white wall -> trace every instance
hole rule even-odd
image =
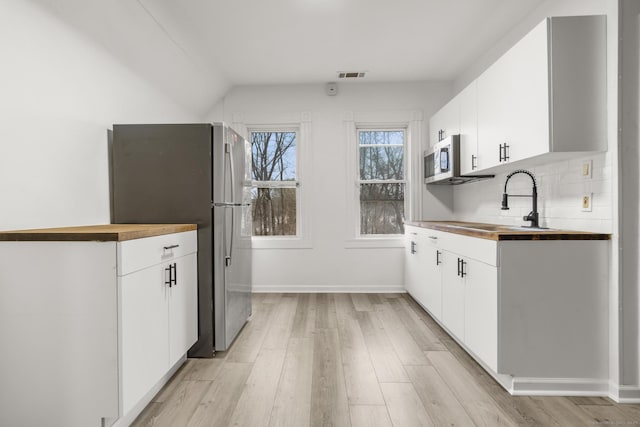
[[[451,94],[450,85],[443,83],[372,84],[360,83],[338,84],[338,96],[330,97],[325,94],[324,85],[256,86],[236,87],[229,92],[211,115],[211,120],[231,122],[243,116],[245,124],[251,124],[252,117],[298,116],[306,112],[310,118],[311,165],[312,175],[302,182],[301,191],[311,191],[311,207],[302,213],[304,220],[311,221],[311,247],[292,249],[254,249],[254,291],[397,291],[403,289],[403,251],[402,247],[388,248],[349,248],[347,228],[356,222],[348,215],[347,199],[355,180],[348,176],[346,158],[350,149],[346,142],[345,115],[373,112],[423,111],[423,117],[429,117]],[[425,194],[428,216],[450,217],[450,206]],[[421,152],[426,142],[423,122],[417,150]]]
[[[621,134],[619,180],[620,186],[620,202],[621,280],[620,299],[622,307],[621,330],[621,340],[623,344],[621,384],[640,385],[640,295],[639,285],[640,273],[639,227],[640,217],[640,151],[639,146],[640,120],[640,3],[636,0],[623,0],[621,12],[622,41],[621,60],[622,85],[621,98]]]
[[[135,122],[194,121],[196,116],[173,102],[131,72],[98,46],[31,3],[18,0],[7,0],[0,3],[0,50],[2,57],[0,74],[0,229],[79,225],[109,222],[108,172],[107,161],[107,131],[113,123]]]
[[[538,186],[538,208],[541,226],[559,229],[611,233],[613,229],[612,207],[613,199],[612,165],[611,156],[606,153],[596,153],[590,156],[535,166],[519,166],[497,175],[494,179],[462,185],[454,190],[454,215],[456,220],[515,225],[530,225],[521,218],[531,212],[532,202],[530,198],[509,198],[509,210],[501,211],[501,199],[507,174],[513,170],[524,168],[534,173]],[[526,175],[517,175],[510,179],[508,186],[508,194],[531,194],[532,190],[531,180]],[[587,212],[582,211],[582,195],[592,193],[592,211]],[[591,179],[582,177],[583,162],[591,162],[593,166]]]

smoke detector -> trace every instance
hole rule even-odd
[[[365,78],[366,74],[366,72],[349,71],[348,72],[344,71],[338,71],[337,74],[338,79],[358,79]]]
[[[338,90],[337,85],[335,82],[330,82],[326,84],[325,89],[327,95],[329,96],[333,96],[337,95]]]

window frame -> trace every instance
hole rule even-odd
[[[372,235],[360,234],[360,194],[359,149],[358,129],[405,129],[404,149],[405,207],[405,221],[420,217],[422,201],[422,189],[420,177],[415,174],[420,174],[420,156],[416,153],[421,153],[423,126],[423,110],[397,110],[395,111],[359,112],[346,111],[343,115],[345,134],[345,140],[348,145],[345,159],[347,176],[351,184],[346,194],[347,216],[344,248],[351,249],[404,248],[404,235],[398,234],[380,235]]]
[[[283,181],[259,181],[252,178],[251,185],[252,190],[260,188],[278,189],[279,188],[294,188],[296,191],[296,235],[274,235],[256,236],[252,234],[252,239],[296,239],[300,238],[300,228],[301,224],[300,217],[301,201],[299,188],[300,188],[299,170],[300,158],[298,149],[300,137],[300,129],[296,127],[282,127],[273,125],[271,126],[249,127],[247,129],[250,144],[252,144],[252,133],[295,133],[295,158],[296,162],[295,169],[295,179]]]
[[[358,223],[356,233],[356,239],[370,239],[393,238],[404,235],[401,233],[375,234],[362,234],[361,219],[361,213],[362,203],[360,199],[361,193],[362,185],[373,184],[400,184],[404,185],[404,195],[403,206],[406,218],[406,214],[410,208],[407,193],[407,186],[408,182],[407,175],[407,145],[409,128],[407,124],[392,126],[381,126],[369,124],[368,125],[356,124],[356,155],[355,162],[357,170],[356,182],[358,187],[357,191],[356,218]],[[368,180],[363,180],[360,175],[360,148],[365,147],[394,147],[400,146],[403,150],[403,180],[394,179],[382,180],[378,179]],[[370,131],[385,132],[403,131],[403,144],[370,144],[364,145],[360,144],[360,133]]]
[[[296,207],[296,236],[252,236],[252,249],[312,249],[312,237],[311,218],[307,218],[307,212],[311,212],[311,194],[307,190],[312,174],[312,166],[310,157],[311,151],[311,116],[310,112],[294,113],[259,113],[234,113],[231,126],[246,137],[247,141],[251,141],[251,132],[262,131],[271,131],[269,132],[292,130],[296,131]],[[252,179],[251,188],[255,188]]]

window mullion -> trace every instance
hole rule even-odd
[[[357,181],[361,184],[406,184],[406,180],[359,180]]]
[[[300,181],[252,181],[252,186],[259,188],[295,188],[300,186]]]

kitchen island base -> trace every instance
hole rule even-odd
[[[196,226],[191,224],[186,227],[155,225],[121,225],[49,230],[36,230],[18,233],[0,232],[0,337],[3,347],[0,375],[2,382],[0,397],[0,425],[16,427],[29,426],[101,427],[129,425],[186,359],[186,352],[197,339],[197,311]]]

